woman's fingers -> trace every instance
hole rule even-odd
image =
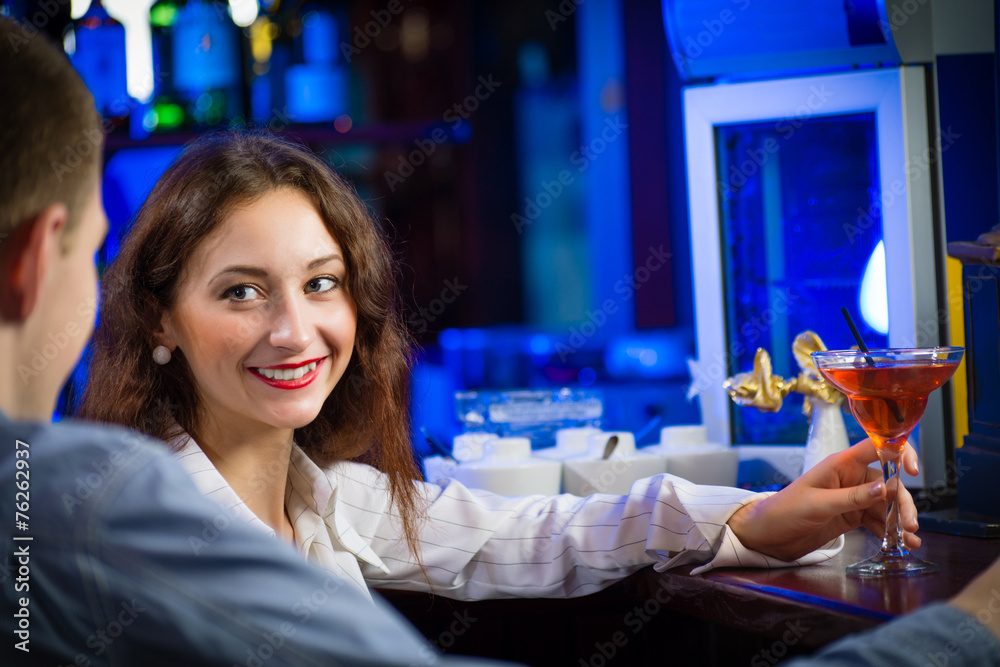
[[[885,523],[884,516],[879,516],[870,512],[865,512],[862,518],[862,523],[865,529],[874,535],[880,538],[884,536],[885,528]]]
[[[912,476],[919,474],[919,458],[915,450],[907,440],[904,448],[902,460],[903,465],[902,466],[903,470]]]
[[[864,514],[861,521],[862,525],[871,533],[880,538],[884,536],[886,523],[884,504],[880,506],[877,505],[867,510]],[[911,517],[909,522],[906,517],[901,516],[903,531],[903,543],[909,549],[916,549],[920,547],[922,543],[921,538],[915,534],[916,526],[916,520],[915,516]]]
[[[903,529],[910,532],[916,532],[919,527],[915,504],[909,491],[902,485],[900,485],[900,519]]]
[[[868,509],[874,506],[879,507],[883,506],[882,501],[885,496],[885,485],[880,479],[873,482],[866,482],[857,486],[834,489],[816,489],[811,498],[813,509],[830,520],[845,513]]]

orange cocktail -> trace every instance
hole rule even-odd
[[[881,364],[869,365],[860,354],[861,360],[850,365],[838,365],[819,369],[826,379],[849,398],[852,413],[878,449],[887,446],[901,451],[907,437],[922,416],[930,393],[945,383],[954,374],[956,363],[926,359],[916,359],[896,364]]]
[[[939,566],[914,558],[904,546],[896,498],[899,484],[898,463],[907,439],[923,414],[929,394],[951,378],[962,358],[965,349],[952,347],[900,348],[860,351],[855,350],[814,352],[812,357],[820,374],[848,397],[851,411],[877,448],[888,492],[889,503],[886,516],[886,531],[880,552],[872,558],[850,566],[847,570],[849,574],[861,576],[908,575],[935,572]]]

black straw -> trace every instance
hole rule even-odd
[[[842,307],[841,312],[850,329],[850,330],[860,349],[864,353],[866,361],[869,366],[874,366],[875,362],[869,354],[869,350],[863,340],[847,307]]]
[[[852,334],[860,349],[864,354],[867,363],[871,368],[876,364],[869,354],[869,350],[863,340],[847,307],[842,307],[841,312],[850,329]],[[894,400],[886,398],[884,401],[892,412],[897,422],[897,423],[903,423],[903,416],[898,405]]]
[[[432,450],[439,455],[446,458],[453,458],[452,453],[445,444],[431,435],[426,427],[422,426],[421,425],[420,430]]]

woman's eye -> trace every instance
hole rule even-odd
[[[340,281],[338,279],[331,277],[321,277],[310,280],[306,285],[306,292],[318,293],[330,291],[334,289],[338,286]]]
[[[222,296],[234,301],[249,301],[260,297],[260,292],[254,287],[250,285],[237,285],[228,289]]]

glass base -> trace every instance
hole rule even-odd
[[[846,570],[848,575],[859,577],[904,576],[913,576],[931,574],[938,572],[940,568],[937,564],[925,561],[908,554],[894,554],[881,552],[872,557],[849,566]]]

